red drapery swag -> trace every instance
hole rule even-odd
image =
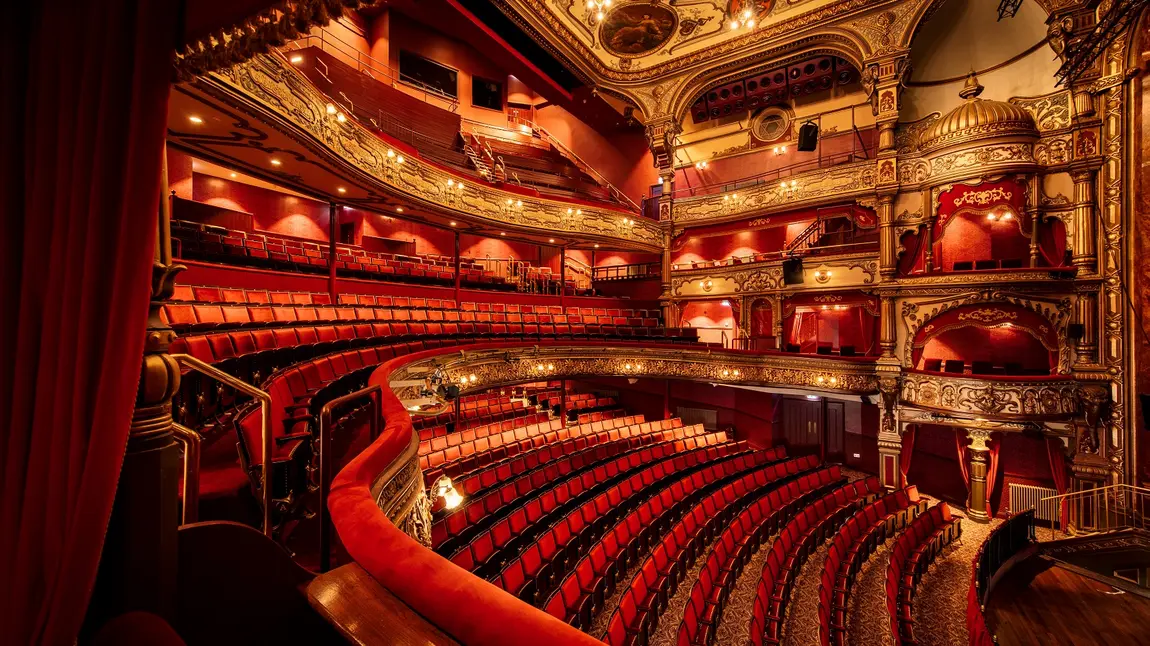
[[[961,429],[956,429],[955,434],[958,460],[963,480],[965,484],[968,494],[966,503],[969,508],[970,502],[970,482],[969,459],[969,446],[965,431]]]
[[[177,3],[160,0],[107,0],[98,3],[18,2],[9,7],[9,21],[16,26],[0,43],[0,168],[0,189],[7,229],[0,239],[0,298],[9,314],[0,318],[0,423],[6,431],[0,442],[0,626],[7,644],[75,644],[93,586],[125,450],[143,353],[156,225]]]
[[[1055,487],[1059,494],[1066,494],[1069,490],[1069,476],[1062,442],[1057,438],[1046,437],[1046,443],[1049,463]],[[1060,520],[1061,526],[1065,531],[1068,521],[1068,507],[1064,498],[1060,502]]]
[[[915,425],[908,425],[905,431],[902,435],[899,464],[901,479],[901,487],[906,487],[908,483],[907,478],[911,464],[911,460],[913,453],[915,438]]]
[[[998,474],[1000,462],[999,455],[1000,457],[1001,440],[988,440],[987,445],[989,452],[989,459],[986,489],[986,507],[988,515],[993,518],[996,514],[991,504],[992,498],[999,479]]]

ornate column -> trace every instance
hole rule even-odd
[[[1073,313],[1073,323],[1080,326],[1082,334],[1075,342],[1075,369],[1085,368],[1099,364],[1098,349],[1098,328],[1097,324],[1098,298],[1095,292],[1084,291],[1078,294]]]
[[[894,204],[894,193],[879,195],[877,202],[877,212],[879,221],[880,233],[879,241],[880,245],[879,266],[882,279],[887,280],[893,279],[897,273],[897,250],[898,242],[896,234]]]
[[[671,275],[671,252],[672,222],[667,222],[661,223],[662,231],[661,284],[660,304],[663,309],[664,325],[671,326],[677,322],[674,313],[675,306],[672,292]]]
[[[1080,275],[1087,275],[1096,273],[1097,251],[1097,219],[1095,213],[1095,188],[1096,170],[1092,168],[1083,168],[1072,171],[1071,175],[1074,185],[1074,229],[1072,243],[1072,264],[1079,269]]]
[[[969,517],[976,522],[989,522],[989,515],[987,507],[987,478],[989,466],[989,450],[987,443],[990,439],[991,432],[983,429],[967,429],[967,433],[971,440],[971,444],[969,448],[970,458],[969,470],[970,478],[970,484],[967,503],[967,512]]]
[[[904,79],[909,75],[910,63],[906,50],[898,53],[865,62],[862,77],[862,83],[870,99],[873,113],[876,118],[879,135],[878,149],[880,158],[887,152],[895,152],[895,129],[897,125],[900,105],[900,92]]]
[[[879,345],[883,359],[894,359],[897,342],[897,322],[894,297],[890,296],[882,296],[881,300]]]
[[[654,117],[646,122],[645,131],[649,146],[652,152],[655,165],[663,182],[665,195],[667,194],[670,184],[674,177],[675,139],[681,130],[679,123],[672,115]],[[661,205],[664,200],[660,200]]]
[[[900,487],[900,460],[902,443],[897,416],[897,405],[899,385],[898,368],[894,367],[885,374],[879,374],[880,417],[877,443],[879,458],[879,477],[881,485],[889,490]]]
[[[144,610],[172,620],[175,614],[177,577],[177,531],[180,523],[178,492],[180,473],[179,449],[172,430],[172,397],[180,387],[180,367],[167,353],[176,334],[160,317],[161,307],[173,294],[176,275],[186,267],[172,261],[170,230],[170,205],[165,164],[162,168],[163,190],[157,225],[159,229],[154,257],[149,314],[136,403],[130,426],[127,446],[87,622],[94,627],[109,618],[130,610]]]
[[[783,350],[783,335],[782,308],[781,297],[777,294],[773,294],[769,297],[772,310],[772,334],[776,340],[776,349]]]

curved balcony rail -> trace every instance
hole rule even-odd
[[[640,263],[593,267],[593,281],[637,280],[661,277],[661,263],[656,262]]]
[[[1046,518],[1061,518],[1065,523],[1051,523],[1049,540],[1131,529],[1150,530],[1150,489],[1126,484],[1120,484],[1042,498],[1037,505],[1037,509],[1047,510]]]

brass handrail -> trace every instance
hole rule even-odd
[[[1127,484],[1119,484],[1045,497],[1038,501],[1036,508],[1052,504],[1061,516],[1062,503],[1070,505],[1069,526],[1061,530],[1069,535],[1071,530],[1080,535],[1113,531],[1132,528],[1141,529],[1150,529],[1150,524],[1147,520],[1146,511],[1150,509],[1150,489]],[[1058,523],[1051,523],[1050,536],[1053,541],[1056,525],[1061,525],[1061,517]]]
[[[380,385],[376,384],[336,398],[324,404],[319,415],[319,492],[320,500],[318,513],[319,517],[320,537],[319,547],[320,553],[319,572],[326,572],[330,566],[330,551],[331,520],[327,510],[327,502],[330,486],[331,475],[330,453],[332,413],[335,408],[351,402],[367,398],[370,404],[371,441],[379,436],[381,429],[381,408],[382,390]]]
[[[261,402],[261,432],[263,461],[261,479],[263,506],[262,529],[265,536],[272,537],[273,529],[271,518],[272,501],[271,462],[273,451],[273,442],[271,432],[271,399],[268,393],[188,354],[171,354],[171,358],[180,365],[189,368],[214,379],[234,389],[257,399]]]
[[[182,512],[181,524],[189,524],[198,521],[198,506],[200,475],[200,452],[202,437],[199,433],[177,422],[172,422],[172,428],[175,438],[184,446],[183,473]]]

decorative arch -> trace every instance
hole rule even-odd
[[[954,311],[955,324],[964,323],[971,325],[981,321],[985,325],[1003,325],[1007,323],[1027,323],[1052,355],[1051,363],[1058,373],[1068,373],[1070,368],[1070,349],[1066,329],[1071,313],[1071,301],[1070,297],[1046,298],[994,290],[988,290],[938,298],[922,302],[903,302],[902,317],[906,330],[902,359],[904,368],[912,369],[918,357],[915,350],[916,344],[921,348],[927,337],[922,335],[937,335],[950,319],[938,319],[942,315]],[[981,309],[1002,311],[1015,314],[1017,318],[994,318],[992,314],[974,313]],[[959,315],[970,312],[962,322],[957,320]],[[925,329],[932,324],[938,326],[932,330]]]

